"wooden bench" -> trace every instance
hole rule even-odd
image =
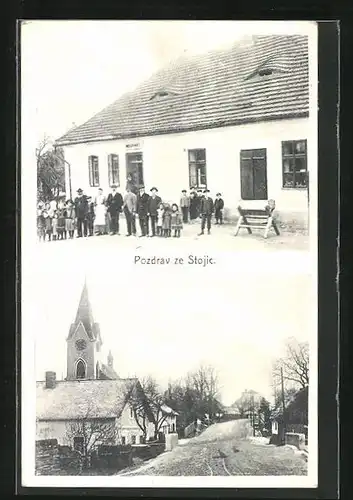
[[[275,200],[268,200],[268,202],[264,209],[255,209],[245,208],[238,206],[239,216],[235,232],[235,236],[237,236],[239,232],[240,228],[246,228],[249,234],[252,234],[252,229],[264,229],[264,238],[267,238],[269,232],[272,227],[277,235],[280,234],[279,230],[273,217],[273,213],[275,209]]]

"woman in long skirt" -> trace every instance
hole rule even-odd
[[[99,188],[97,196],[95,200],[95,216],[94,225],[96,234],[100,235],[106,233],[106,214],[107,210],[106,203],[106,199],[101,188]]]

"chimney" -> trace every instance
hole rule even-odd
[[[110,350],[107,358],[108,366],[112,368],[113,368],[113,357],[111,352]]]
[[[46,385],[44,386],[48,389],[52,389],[55,388],[56,382],[56,373],[51,371],[49,371],[45,373]]]

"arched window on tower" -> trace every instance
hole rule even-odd
[[[78,379],[82,379],[86,378],[86,368],[84,362],[81,360],[79,360],[76,366],[76,378]]]

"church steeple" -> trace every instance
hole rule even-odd
[[[67,380],[86,379],[93,379],[97,377],[97,362],[100,366],[101,347],[102,343],[99,326],[94,320],[91,305],[89,300],[87,284],[85,279],[76,315],[75,320],[71,325],[67,341]]]

